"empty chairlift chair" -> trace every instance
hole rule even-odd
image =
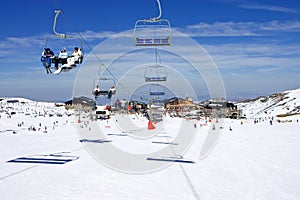
[[[151,19],[149,20],[140,20],[136,21],[134,31],[134,35],[135,45],[138,46],[154,46],[171,45],[171,30],[170,23],[168,20],[164,19]]]
[[[167,71],[165,67],[161,65],[152,65],[154,66],[150,66],[146,67],[144,76],[145,80],[145,82],[156,82],[167,81]]]
[[[134,31],[134,42],[136,46],[154,46],[171,45],[171,27],[170,22],[166,19],[160,19],[162,13],[161,9],[160,2],[161,1],[157,0],[159,11],[159,16],[149,19],[137,20],[135,24]]]
[[[151,84],[149,90],[149,94],[152,96],[160,96],[165,95],[165,91],[163,86],[158,84]]]

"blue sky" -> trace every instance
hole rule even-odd
[[[258,0],[251,1],[229,0],[212,0],[208,1],[194,0],[161,0],[163,11],[163,18],[170,20],[173,29],[191,37],[206,49],[220,71],[225,85],[228,99],[240,99],[278,92],[289,89],[300,88],[300,3],[296,0],[286,1],[282,0],[272,1]],[[71,35],[81,35],[84,39],[85,51],[86,55],[99,43],[117,33],[132,29],[136,20],[153,17],[158,14],[155,0],[132,0],[128,1],[120,0],[105,1],[87,0],[83,1],[73,0],[48,0],[42,1],[30,0],[23,2],[16,0],[2,2],[0,26],[0,97],[19,96],[36,100],[44,100],[51,101],[68,99],[72,97],[73,84],[76,77],[77,69],[59,76],[47,75],[39,60],[47,37],[53,34],[52,28],[53,24],[54,10],[62,8],[63,14],[58,18],[57,31]],[[54,40],[51,45],[60,47],[65,44]]]

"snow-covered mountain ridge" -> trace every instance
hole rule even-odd
[[[280,93],[270,94],[272,95],[257,97],[259,98],[245,100],[237,103],[238,108],[240,109],[247,118],[264,117],[268,116],[277,117],[285,117],[295,115],[299,115],[300,113],[300,88],[298,89],[292,90],[288,90]]]
[[[300,115],[300,88],[294,90],[290,90],[265,96],[261,96],[254,99],[249,99],[236,103],[239,110],[242,110],[242,114],[247,118],[272,117],[287,117],[296,115]],[[49,109],[57,109],[64,110],[64,107],[59,108],[55,108],[57,105],[57,103],[41,102],[32,101],[27,99],[21,98],[2,98],[0,102],[3,105],[10,101],[17,100],[20,104],[24,103],[36,107],[46,107]]]

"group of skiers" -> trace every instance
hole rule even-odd
[[[72,66],[76,66],[76,62],[77,62],[81,63],[83,58],[83,54],[80,48],[79,47],[75,47],[73,52],[70,57],[67,52],[66,48],[62,48],[58,56],[55,56],[53,51],[49,48],[45,48],[43,52],[42,51],[41,61],[43,65],[46,69],[47,74],[52,73],[51,69],[51,63],[55,63],[55,67],[57,71],[58,67],[58,64],[61,63],[63,67],[64,66],[68,66],[68,67]]]

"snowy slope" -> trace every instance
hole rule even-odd
[[[214,200],[251,199],[266,200],[292,200],[299,199],[300,171],[300,153],[299,149],[300,139],[300,124],[294,120],[290,123],[262,123],[254,124],[252,119],[235,120],[225,119],[219,130],[223,135],[210,155],[204,159],[199,159],[200,150],[207,133],[211,128],[211,123],[205,120],[188,122],[197,124],[196,138],[184,156],[196,162],[194,164],[174,163],[169,167],[152,173],[134,174],[122,173],[101,164],[85,148],[86,146],[103,145],[97,141],[83,140],[78,134],[78,127],[88,129],[89,123],[84,123],[87,119],[82,117],[82,121],[79,125],[74,114],[67,111],[62,107],[55,107],[53,103],[33,102],[12,104],[2,101],[0,105],[2,111],[0,121],[0,199],[6,200],[49,199],[57,200],[72,199],[76,200],[95,199],[188,199]],[[104,131],[109,141],[119,147],[147,151],[156,144],[150,143],[159,138],[151,138],[148,144],[146,140],[140,141],[135,141],[128,136],[117,136],[122,133],[113,117],[112,119],[98,122],[100,129]],[[284,106],[279,105],[285,102],[285,106],[289,105],[291,110],[299,104],[299,91],[289,93],[284,101],[273,107],[274,111],[268,108],[267,113],[271,115],[281,114]],[[175,132],[181,119],[177,118],[167,118],[164,128],[166,133],[170,135]],[[258,102],[247,105],[256,116],[264,115],[264,111],[260,112],[264,107]],[[130,116],[135,124],[143,124],[144,120],[135,116]],[[269,105],[274,104],[276,100],[269,98]],[[94,134],[93,128],[86,134]],[[292,115],[295,120],[300,115]],[[11,115],[12,111],[17,113]]]
[[[298,89],[285,91],[281,93],[274,94],[267,96],[261,97],[251,100],[244,101],[238,103],[238,108],[241,109],[248,119],[249,118],[253,118],[269,116],[274,116],[272,117],[281,116],[286,116],[296,114],[300,114],[300,88]]]

